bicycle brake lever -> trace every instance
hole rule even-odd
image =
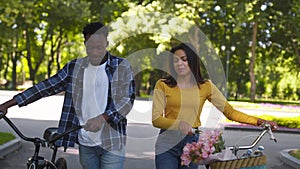
[[[270,124],[263,124],[262,126],[266,129],[268,130],[268,134],[270,135],[270,140],[275,140],[273,141],[277,143],[277,140],[274,136],[272,131],[271,126]]]
[[[47,147],[47,143],[45,142],[43,142],[41,143],[42,147]]]
[[[203,131],[199,128],[193,128],[191,132],[194,134],[201,134]]]
[[[275,143],[277,143],[277,139],[275,138],[271,129],[270,127],[268,130],[268,132],[270,136],[270,140],[274,140]]]

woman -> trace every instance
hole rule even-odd
[[[155,147],[155,157],[156,169],[179,169],[187,168],[187,166],[182,166],[180,158],[182,150],[186,143],[198,141],[199,135],[195,134],[191,134],[192,129],[201,126],[200,117],[203,106],[205,101],[208,100],[225,115],[228,119],[243,123],[254,125],[260,125],[264,123],[269,123],[272,127],[274,131],[277,127],[276,122],[268,121],[251,116],[234,109],[227,101],[223,95],[212,82],[203,78],[200,72],[200,61],[193,46],[189,44],[181,43],[181,44],[171,49],[172,57],[170,57],[170,75],[163,79],[161,79],[157,82],[154,90],[153,101],[152,120],[153,126],[161,129]],[[192,163],[188,168],[197,168],[198,166]]]

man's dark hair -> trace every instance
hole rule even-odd
[[[103,34],[106,38],[108,35],[108,30],[107,25],[106,27],[103,23],[99,22],[93,22],[88,24],[84,27],[83,32],[83,33],[85,40],[87,37],[87,35],[91,35],[95,33],[99,34]]]

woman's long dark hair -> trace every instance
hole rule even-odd
[[[169,64],[170,68],[170,74],[164,79],[166,79],[165,82],[168,86],[173,87],[175,87],[177,84],[176,78],[176,73],[173,65],[173,61],[174,57],[173,56],[176,51],[181,49],[182,50],[186,52],[188,64],[194,77],[196,82],[198,86],[201,84],[205,83],[207,80],[202,77],[200,67],[200,59],[198,55],[196,54],[196,50],[192,44],[188,43],[182,43],[172,48],[171,51],[170,50],[172,57],[171,55]]]

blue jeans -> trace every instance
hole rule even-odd
[[[187,136],[185,136],[176,144],[167,150],[165,149],[166,145],[170,143],[169,140],[175,138],[169,138],[165,136],[160,135],[159,137],[166,137],[164,138],[159,138],[156,144],[156,150],[155,161],[156,169],[197,169],[198,165],[194,163],[191,163],[188,168],[188,166],[182,166],[180,157],[183,151],[182,151],[184,146],[188,143],[195,142],[198,140],[199,136],[197,133],[197,135]],[[163,149],[164,151],[159,150],[159,149]],[[175,136],[173,137],[177,137],[179,136]]]
[[[123,147],[122,149],[118,150],[109,151],[104,149],[99,146],[91,147],[80,145],[79,146],[79,154],[80,162],[83,168],[84,169],[123,169],[124,162],[125,158],[125,148]]]

